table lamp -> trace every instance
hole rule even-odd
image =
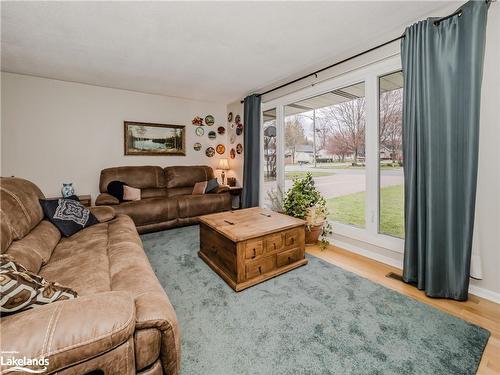
[[[217,168],[217,170],[222,170],[221,176],[222,180],[222,184],[226,183],[225,182],[225,170],[229,170],[229,162],[227,158],[220,158],[219,161]]]

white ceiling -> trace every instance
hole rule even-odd
[[[307,70],[325,65],[396,36],[403,31],[405,26],[431,13],[450,6],[450,2],[391,2],[374,1],[366,2],[86,2],[1,2],[1,62],[3,71],[19,73],[151,93],[206,100],[236,100],[249,93]]]

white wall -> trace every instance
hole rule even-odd
[[[216,121],[213,131],[220,125],[226,125],[226,103],[204,102],[100,87],[1,72],[1,132],[1,176],[15,175],[35,182],[47,196],[59,196],[62,182],[73,182],[77,194],[92,194],[93,200],[97,195],[100,170],[107,167],[126,165],[156,165],[161,166],[202,164],[216,166],[219,157],[229,157],[229,149],[223,156],[205,157],[205,148],[220,143],[227,144],[225,135],[213,141],[209,140],[206,131],[203,137],[196,136],[191,121],[194,116],[212,114]],[[187,156],[124,156],[123,143],[124,132],[123,125],[124,120],[186,125]],[[202,151],[195,151],[192,145],[199,141],[203,146]]]
[[[236,154],[235,159],[229,159],[230,165],[232,172],[231,176],[236,177],[238,186],[241,186],[243,182],[243,156],[245,151],[244,149],[242,154]],[[233,112],[233,119],[232,123],[234,123],[234,118],[238,113],[241,117],[241,122],[245,123],[244,122],[244,105],[238,101],[227,104],[227,113]],[[230,144],[230,140],[229,137],[232,131],[229,131],[228,138],[228,153],[231,148],[235,148],[237,143],[244,145],[245,127],[242,136],[237,136],[234,144]]]
[[[479,149],[479,163],[476,208],[475,239],[481,255],[482,262],[483,280],[472,280],[472,286],[471,291],[476,292],[478,287],[496,293],[493,297],[500,303],[500,172],[500,5],[497,1],[490,5],[488,14],[485,57],[481,99],[481,115]],[[484,291],[480,290],[478,294]]]

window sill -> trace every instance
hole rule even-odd
[[[370,244],[393,251],[399,253],[404,253],[404,239],[393,237],[388,235],[368,233],[366,229],[357,228],[353,226],[348,225],[336,222],[331,222],[333,229],[333,235],[337,234]]]

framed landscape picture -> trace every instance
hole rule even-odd
[[[124,121],[124,151],[125,155],[156,155],[160,156],[173,155],[186,155],[185,136],[185,126],[179,125],[162,124]]]

